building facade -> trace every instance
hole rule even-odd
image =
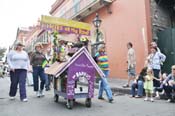
[[[138,73],[144,65],[144,62],[149,52],[149,45],[152,40],[157,41],[158,45],[161,50],[167,57],[163,71],[169,72],[171,65],[175,63],[175,40],[172,38],[175,38],[175,21],[173,20],[175,17],[175,0],[56,0],[51,7],[50,15],[56,17],[80,21],[88,23],[92,25],[90,43],[91,41],[91,45],[94,45],[97,39],[97,33],[96,29],[93,25],[92,21],[93,21],[97,12],[102,22],[99,28],[98,41],[106,43],[106,49],[108,54],[110,67],[110,77],[115,78],[127,78],[127,49],[126,44],[131,41],[136,52],[137,67],[136,65],[137,73]],[[26,50],[29,52],[34,50],[34,45],[39,42],[43,43],[44,49],[45,51],[52,48],[52,42],[51,42],[53,38],[49,32],[40,29],[39,20],[37,26],[26,28],[18,28],[17,33],[16,39],[14,44],[19,41],[23,42],[26,46]],[[75,37],[79,35],[65,35],[60,38],[72,40],[72,38],[77,38]]]
[[[32,52],[36,49],[34,47],[36,43],[40,42],[41,44],[42,42],[43,48],[43,52],[45,52],[48,50],[46,49],[51,49],[51,34],[50,36],[49,32],[45,31],[44,30],[40,28],[40,23],[36,24],[38,25],[22,28],[18,28],[17,30],[17,34],[16,39],[13,44],[14,47],[16,43],[21,42],[25,45],[25,50],[28,52]]]
[[[166,56],[166,60],[162,68],[162,72],[170,73],[172,71],[170,70],[172,65],[175,64],[175,38],[174,40],[175,36],[175,1],[173,0],[150,0],[151,12],[151,18],[152,22],[151,22],[153,37],[152,37],[154,41],[156,41],[158,44],[159,49],[160,47],[161,52],[163,52]]]
[[[14,47],[16,43],[20,42],[24,44],[25,44],[25,41],[28,34],[30,30],[28,29],[30,28],[23,27],[19,27],[17,30],[16,38],[12,46],[12,49]]]
[[[100,28],[101,36],[100,40],[105,42],[108,55],[109,59],[110,69],[110,77],[119,78],[126,78],[127,76],[127,49],[126,45],[128,42],[132,42],[136,52],[137,66],[137,73],[144,65],[145,58],[148,54],[148,48],[149,44],[152,39],[151,27],[150,10],[150,1],[146,0],[65,0],[57,0],[52,6],[50,13],[52,16],[65,18],[70,19],[77,20],[92,24],[91,42],[92,41],[96,40],[96,30],[93,25],[92,22],[94,18],[96,13],[98,13],[102,21]]]

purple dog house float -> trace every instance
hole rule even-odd
[[[48,74],[50,74],[54,76],[53,82],[54,88],[54,94],[55,102],[58,102],[60,96],[64,97],[67,101],[67,103],[66,105],[68,109],[72,109],[74,104],[75,99],[80,98],[86,98],[85,103],[86,107],[91,107],[92,101],[91,103],[91,98],[95,97],[94,96],[94,85],[96,76],[99,75],[100,77],[104,77],[104,75],[103,73],[94,60],[86,49],[87,48],[83,47],[75,53],[67,62],[59,63],[57,62],[52,65],[51,66],[46,72]],[[88,85],[89,86],[83,86],[79,83],[84,83]]]

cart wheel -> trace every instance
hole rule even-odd
[[[58,102],[59,98],[59,96],[57,95],[54,96],[54,101],[57,102]]]
[[[85,102],[86,107],[90,108],[92,104],[91,99],[92,98],[87,98]]]
[[[68,109],[72,109],[73,107],[73,100],[67,100],[67,104],[66,105]]]

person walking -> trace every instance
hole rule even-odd
[[[35,47],[35,51],[31,56],[31,63],[33,70],[33,75],[34,89],[35,93],[36,91],[36,96],[39,97],[45,96],[44,95],[43,91],[44,87],[46,78],[44,71],[44,67],[42,67],[42,66],[46,59],[45,55],[42,53],[42,49],[43,47],[41,43],[36,43]],[[40,82],[41,80],[40,85],[40,89],[39,86],[39,76],[40,78]]]
[[[43,67],[45,71],[49,68],[52,63],[52,59],[51,50],[49,49],[47,49],[45,56],[47,61],[46,65]],[[45,86],[45,90],[48,91],[51,89],[50,86],[52,78],[52,75],[46,74],[45,73],[46,77]]]
[[[124,88],[129,87],[130,83],[130,81],[135,79],[136,73],[135,69],[136,67],[136,59],[135,50],[133,48],[133,44],[131,42],[127,43],[128,52],[127,55],[128,71],[127,69],[128,73],[128,80],[127,84],[123,85]]]
[[[161,69],[161,64],[165,61],[166,57],[163,53],[159,52],[156,47],[151,47],[151,52],[147,58],[147,67],[153,69],[154,77],[155,77],[159,80],[159,77]],[[154,80],[156,79],[153,80],[154,86],[155,87],[160,87],[160,81]]]
[[[19,84],[20,96],[21,101],[26,102],[28,101],[26,93],[26,83],[27,71],[29,67],[29,65],[30,63],[28,54],[23,50],[24,45],[22,43],[18,43],[16,46],[16,49],[11,51],[7,54],[7,61],[10,68],[10,78],[11,82],[9,95],[11,100],[15,99],[18,84]]]
[[[112,92],[107,80],[107,79],[109,76],[109,66],[108,59],[105,49],[105,45],[99,45],[99,47],[98,51],[95,56],[98,66],[99,66],[105,75],[105,77],[101,77],[99,83],[99,92],[98,99],[104,100],[102,99],[104,99],[103,96],[103,91],[105,90],[107,96],[110,103],[114,102],[113,101]]]

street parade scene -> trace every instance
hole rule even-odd
[[[2,0],[0,7],[1,14],[3,18],[1,22],[0,57],[0,116],[66,116],[70,115],[77,116],[104,116],[108,115],[113,116],[175,116],[175,19],[175,0],[46,0],[28,1],[18,0],[14,1],[6,0]]]

